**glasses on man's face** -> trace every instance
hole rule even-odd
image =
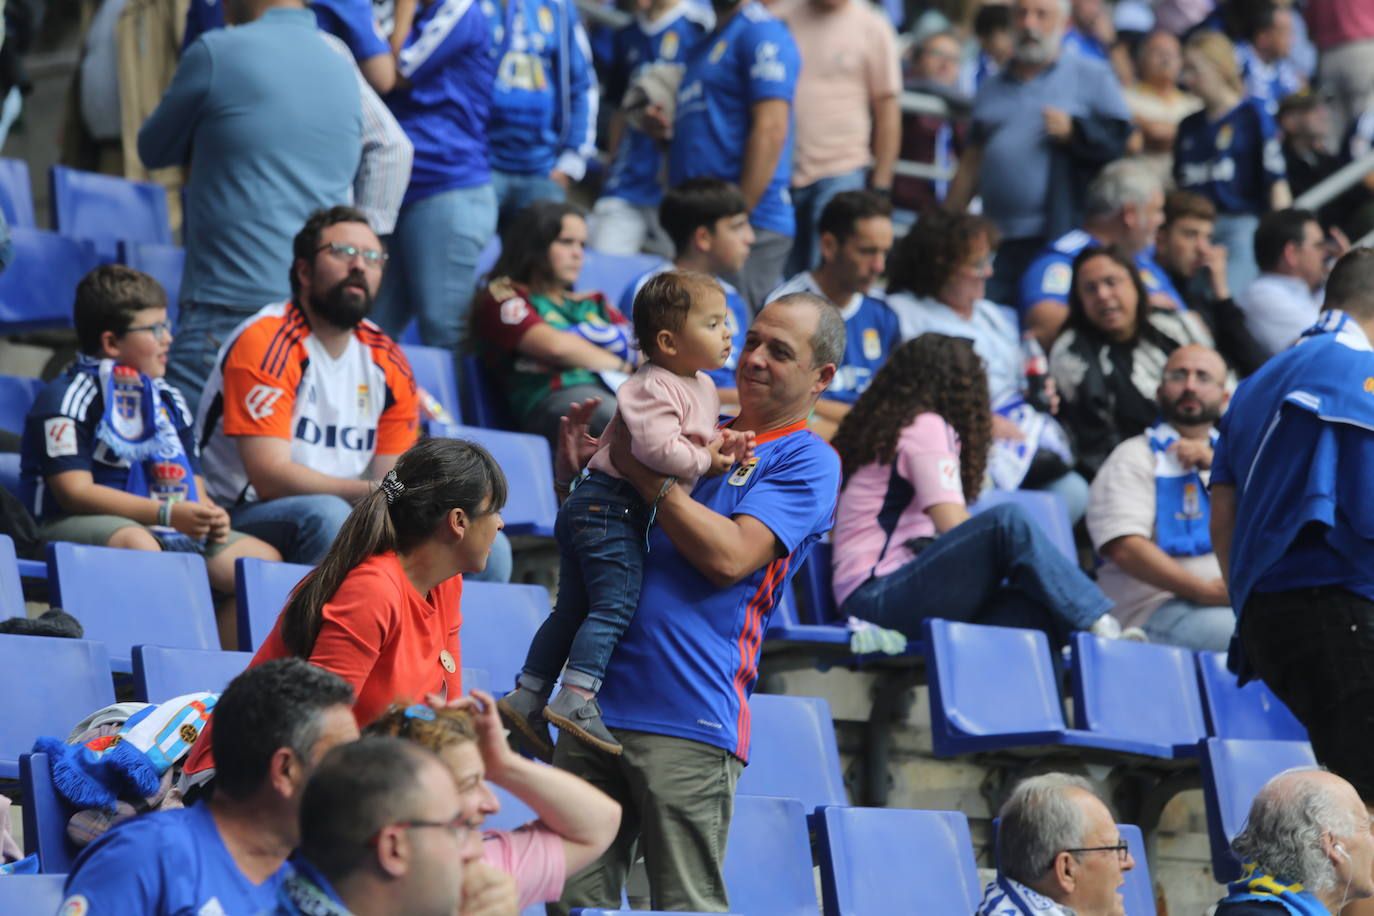
[[[442,828],[451,832],[460,845],[464,843],[477,828],[474,821],[460,812],[455,817],[448,821],[433,821],[414,819],[399,821],[386,825],[406,829]],[[369,845],[375,845],[380,835],[380,830],[369,839]]]
[[[388,260],[388,255],[385,251],[378,249],[365,249],[349,244],[332,242],[322,245],[316,249],[316,253],[328,251],[331,256],[342,263],[349,263],[361,255],[367,266],[376,268],[384,264]]]
[[[1125,839],[1121,839],[1117,844],[1108,846],[1073,848],[1062,850],[1069,853],[1074,854],[1098,852],[1115,852],[1119,863],[1123,866],[1127,863],[1130,853],[1129,847]]]
[[[1219,380],[1206,371],[1195,371],[1184,369],[1174,369],[1163,372],[1163,379],[1168,382],[1186,384],[1190,377],[1194,378],[1199,385],[1219,384]]]
[[[172,326],[170,322],[166,321],[161,321],[152,324],[136,326],[132,326],[126,329],[124,333],[127,334],[137,332],[149,332],[159,338],[171,336]]]

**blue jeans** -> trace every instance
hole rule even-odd
[[[1199,651],[1227,651],[1235,629],[1236,615],[1230,607],[1206,607],[1175,597],[1164,603],[1152,613],[1143,627],[1151,642],[1182,647]]]
[[[1232,296],[1239,296],[1259,276],[1259,269],[1254,255],[1253,240],[1260,218],[1252,214],[1242,213],[1231,214],[1219,213],[1214,226],[1214,244],[1223,245],[1227,250],[1227,282]]]
[[[1090,486],[1083,476],[1076,471],[1069,472],[1034,489],[1056,494],[1063,500],[1071,525],[1076,525],[1085,515],[1090,495]]]
[[[804,187],[791,189],[790,193],[795,211],[796,223],[796,233],[791,251],[786,263],[785,276],[789,278],[819,264],[819,222],[825,206],[834,196],[843,191],[860,190],[865,187],[865,169],[859,169],[854,171],[824,178]]]
[[[1005,504],[988,509],[939,536],[905,566],[885,576],[869,579],[844,601],[842,612],[906,634],[909,640],[923,639],[922,622],[929,617],[984,624],[1042,629],[1057,643],[1064,643],[1072,631],[1085,629],[1110,610],[1112,603],[1076,566],[1069,562],[1019,505]]]
[[[542,200],[562,201],[566,200],[566,191],[546,174],[521,174],[492,170],[492,179],[499,208],[499,226],[505,228],[514,216],[531,204]]]
[[[174,339],[170,349],[166,380],[181,392],[193,416],[197,413],[199,401],[206,383],[213,369],[218,350],[237,326],[255,313],[258,309],[245,309],[207,302],[183,302],[180,307]]]
[[[479,255],[496,232],[496,195],[491,183],[475,187],[449,190],[409,203],[400,210],[394,233],[388,238],[389,260],[371,317],[391,337],[397,340],[412,316],[417,317],[421,341],[426,345],[446,349],[461,357],[467,340],[469,323],[468,316],[477,278],[476,272]]]
[[[284,561],[316,566],[325,556],[353,506],[338,496],[320,494],[295,496],[244,504],[229,509],[233,529],[259,538],[269,543],[281,553]]]
[[[563,683],[596,692],[600,689],[608,660],[631,620],[638,603],[643,572],[647,510],[631,484],[595,471],[581,481],[559,511],[554,531],[561,555],[558,594],[554,609],[533,638],[519,684],[543,692],[549,688],[566,661]]]

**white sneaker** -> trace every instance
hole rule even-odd
[[[1110,612],[1104,614],[1093,623],[1089,630],[1091,634],[1100,638],[1111,639],[1120,639],[1122,635],[1122,628],[1114,616]]]

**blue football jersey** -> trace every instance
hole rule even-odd
[[[1042,301],[1052,301],[1067,305],[1072,281],[1072,263],[1081,251],[1097,241],[1087,232],[1077,228],[1055,240],[1036,257],[1022,277],[1019,298],[1019,309],[1023,314],[1035,304]],[[1187,308],[1167,274],[1156,262],[1151,251],[1147,249],[1135,255],[1135,263],[1149,293],[1162,292],[1168,295],[1179,310]]]
[[[1205,110],[1196,112],[1180,122],[1174,150],[1174,178],[1180,188],[1200,193],[1212,200],[1220,212],[1226,214],[1261,214],[1269,210],[1269,192],[1272,185],[1286,177],[1286,167],[1275,123],[1259,102],[1247,98],[1220,119],[1209,123]]]

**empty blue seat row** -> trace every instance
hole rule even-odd
[[[9,916],[51,916],[62,904],[65,875],[41,875],[11,875],[0,878],[0,911]]]
[[[13,780],[19,776],[19,757],[30,750],[36,738],[42,736],[65,737],[75,724],[97,709],[113,703],[115,698],[108,652],[105,645],[97,641],[0,634],[0,695],[7,697],[7,711],[0,719],[0,779]]]
[[[431,423],[430,432],[432,436],[465,439],[480,444],[490,452],[509,482],[507,502],[502,512],[506,533],[513,535],[553,536],[558,507],[554,486],[552,454],[547,440],[540,436],[479,427],[438,424]]]
[[[55,166],[49,172],[53,204],[54,226],[59,233],[70,238],[90,240],[103,263],[117,261],[120,243],[126,241],[146,242],[170,245],[173,241],[168,214],[166,190],[156,183],[130,180],[114,176]]]

